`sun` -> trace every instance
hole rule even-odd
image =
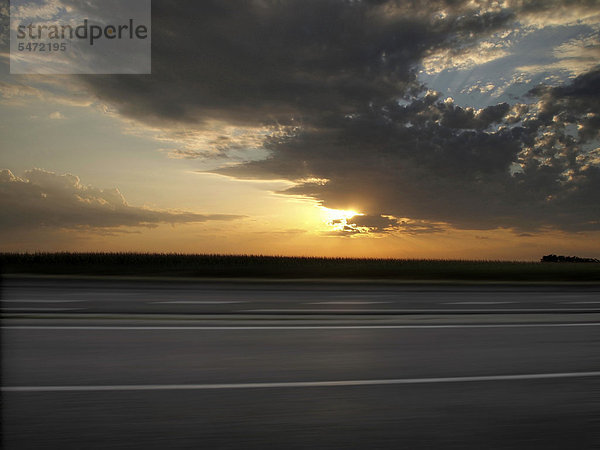
[[[336,230],[343,230],[345,226],[347,226],[349,219],[356,216],[364,215],[354,210],[340,210],[332,209],[324,207],[320,207],[321,211],[322,220],[329,226]]]

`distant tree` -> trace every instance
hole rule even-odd
[[[550,254],[551,255],[546,255],[541,258],[541,262],[563,262],[586,263],[600,263],[600,260],[595,258],[585,258],[574,256],[564,256],[560,255]]]

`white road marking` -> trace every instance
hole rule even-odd
[[[244,303],[244,301],[153,301],[152,304],[229,304]]]
[[[192,330],[203,331],[248,330],[336,330],[357,329],[361,330],[382,329],[450,329],[473,328],[530,328],[553,327],[593,327],[600,326],[600,322],[578,322],[573,323],[545,323],[501,324],[441,324],[419,325],[329,325],[279,326],[274,325],[270,326],[176,326],[60,326],[27,325],[0,326],[0,329],[11,330],[97,330],[156,331],[188,331]]]
[[[390,303],[392,302],[380,301],[326,301],[322,302],[310,302],[305,304],[311,304],[315,305],[319,304],[328,305],[352,305],[375,304],[385,304]]]
[[[64,308],[42,307],[0,307],[0,311],[42,311],[46,312],[51,311],[68,311],[83,310],[87,308]]]
[[[515,303],[517,302],[505,301],[464,301],[462,302],[443,302],[444,304],[453,305],[485,305],[506,304]]]
[[[454,313],[458,314],[467,312],[470,313],[553,313],[578,312],[600,312],[600,309],[580,308],[553,308],[549,309],[535,308],[497,308],[493,309],[251,309],[237,311],[247,313],[330,313],[350,312],[357,313],[419,313],[424,314],[447,313]]]
[[[372,386],[379,385],[400,385],[446,383],[486,382],[497,381],[533,380],[571,378],[600,377],[600,371],[590,372],[544,373],[532,374],[499,375],[454,377],[419,378],[355,380],[315,381],[276,382],[203,384],[165,384],[143,385],[110,385],[46,386],[5,386],[1,388],[1,392],[62,392],[83,391],[87,392],[96,391],[145,391],[168,390],[211,390],[234,389],[281,388],[314,387]]]
[[[580,301],[578,302],[562,302],[565,304],[600,304],[600,301]]]
[[[40,300],[28,299],[14,299],[6,300],[6,299],[1,301],[1,303],[50,303],[48,304],[57,303],[72,303],[85,302],[85,300],[45,300],[39,299]]]

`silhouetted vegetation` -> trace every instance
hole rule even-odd
[[[552,254],[550,255],[546,255],[542,257],[541,262],[556,262],[589,263],[600,263],[600,260],[593,258],[583,258],[575,256],[568,256],[556,255]]]
[[[235,278],[327,278],[416,280],[525,281],[600,281],[600,264],[547,264],[539,262],[476,261],[460,260],[420,260],[337,258],[223,255],[125,253],[0,253],[0,263],[3,274],[15,274],[145,276]]]

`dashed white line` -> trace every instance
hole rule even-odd
[[[515,303],[517,302],[505,301],[463,301],[461,302],[443,302],[444,304],[453,305],[487,305],[506,304]]]
[[[60,300],[32,299],[7,299],[0,301],[3,303],[46,303],[50,304],[57,303],[74,303],[85,302],[85,300]]]
[[[324,301],[322,302],[309,302],[305,304],[307,304],[318,305],[316,304],[329,305],[353,305],[376,304],[387,304],[392,302],[380,301]]]
[[[148,303],[157,304],[231,304],[244,303],[244,301],[154,301]]]
[[[500,375],[478,376],[446,377],[355,380],[312,381],[273,382],[202,384],[163,384],[141,385],[90,385],[60,386],[5,386],[1,388],[1,392],[66,392],[81,391],[85,392],[104,391],[148,391],[181,390],[206,390],[280,388],[365,386],[388,385],[402,385],[448,383],[487,382],[496,381],[537,380],[549,379],[600,377],[600,371],[592,372],[574,372]]]
[[[46,312],[51,311],[57,312],[58,311],[70,311],[83,310],[87,308],[63,308],[43,307],[45,308],[39,307],[0,307],[0,311],[42,311]]]

